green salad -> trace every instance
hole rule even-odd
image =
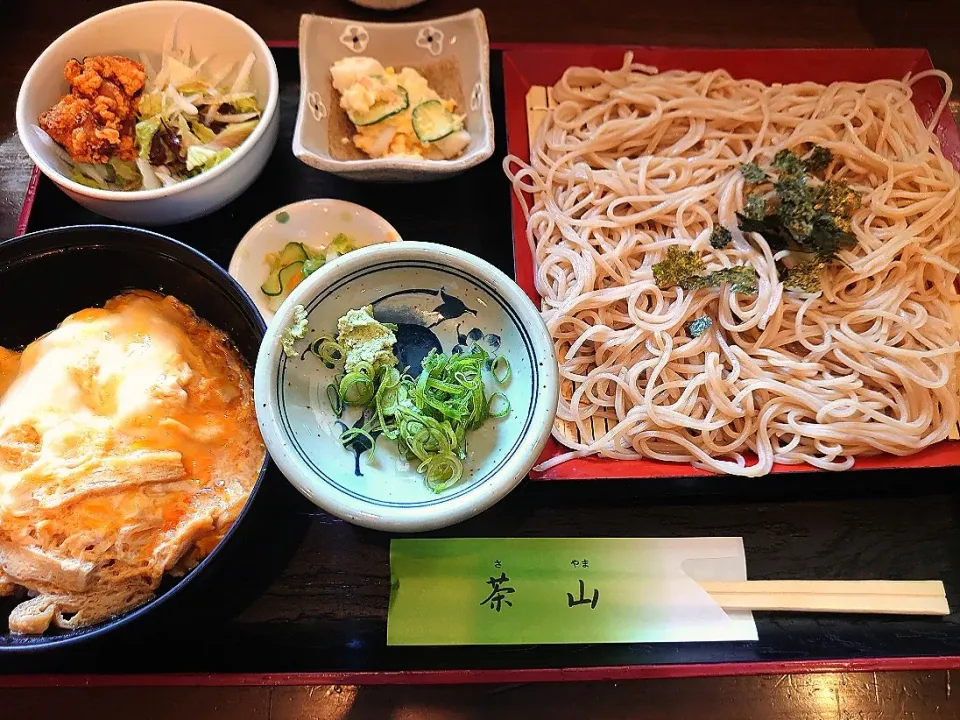
[[[240,65],[219,63],[213,58],[192,59],[189,49],[180,53],[167,47],[163,53],[159,70],[155,70],[147,57],[140,57],[148,78],[143,91],[137,100],[136,124],[134,130],[136,160],[120,160],[115,157],[103,164],[76,162],[60,147],[58,153],[71,168],[70,179],[93,188],[125,191],[160,188],[173,185],[212,169],[229,158],[251,134],[260,122],[262,110],[251,84],[251,74],[257,59],[251,52]]]

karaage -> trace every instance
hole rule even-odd
[[[136,156],[134,136],[138,98],[145,84],[146,76],[143,66],[138,62],[122,56],[95,56],[77,60],[69,60],[65,67],[64,76],[70,82],[71,94],[64,96],[54,107],[40,115],[39,125],[48,135],[65,148],[75,162],[106,163],[113,157],[122,160],[134,160]]]

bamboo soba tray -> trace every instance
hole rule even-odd
[[[666,70],[678,69],[708,71],[724,67],[735,77],[757,79],[766,83],[855,81],[862,82],[886,78],[899,78],[934,68],[926,50],[723,50],[638,48],[634,50],[634,61]],[[551,89],[565,70],[573,65],[615,69],[622,65],[624,53],[632,48],[607,46],[554,46],[508,50],[504,56],[504,79],[510,154],[529,160],[530,146],[538,127],[554,104]],[[594,457],[570,460],[542,472],[534,471],[531,476],[550,480],[614,478],[680,477],[713,474],[684,463],[671,463],[649,459],[623,460]],[[960,466],[960,426],[953,428],[950,439],[910,456],[881,455],[856,459],[854,470]],[[535,302],[540,302],[533,280],[533,265],[526,233],[526,224],[519,199],[513,198],[514,250],[517,282]],[[931,118],[944,94],[938,79],[926,78],[914,85],[914,103],[923,119]],[[944,111],[936,129],[944,154],[960,169],[960,132],[949,111]],[[577,443],[602,436],[612,428],[607,418],[591,418],[586,437],[576,423],[558,422],[557,431]],[[545,461],[567,451],[560,442],[552,437],[540,459]],[[774,464],[773,473],[804,473],[813,470],[809,466]],[[960,301],[956,306],[960,317]]]
[[[331,517],[302,497],[273,468],[241,526],[212,567],[146,623],[133,624],[105,639],[58,652],[0,655],[0,686],[72,684],[253,684],[511,682],[693,676],[804,671],[960,668],[960,611],[946,617],[757,614],[758,642],[440,647],[387,647],[386,622],[390,591],[390,534],[367,531]],[[436,535],[444,537],[623,537],[742,536],[750,580],[833,579],[943,580],[954,607],[960,585],[960,515],[951,471],[934,469],[926,473],[790,474],[767,482],[729,477],[652,478],[643,482],[525,483],[490,511]],[[549,66],[525,79],[511,58],[535,53],[559,68],[558,48],[494,50],[491,54],[491,99],[497,132],[495,157],[460,176],[439,183],[391,185],[352,182],[310,169],[289,152],[300,88],[296,44],[273,46],[281,80],[281,129],[278,144],[265,172],[241,198],[208,218],[158,230],[192,245],[225,266],[241,236],[262,216],[291,201],[315,197],[335,197],[361,203],[386,217],[406,239],[448,243],[478,254],[510,273],[513,269],[509,184],[500,168],[509,143],[516,153],[527,143],[525,85],[551,83],[556,77]],[[69,200],[46,179],[36,175],[22,214],[21,231],[104,221]],[[619,63],[620,51],[587,49],[579,62]],[[521,278],[529,291],[529,259],[519,258]],[[432,199],[431,211],[424,211],[424,196]],[[681,466],[675,474],[694,474]]]

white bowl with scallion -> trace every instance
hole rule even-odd
[[[370,528],[400,532],[418,532],[452,525],[487,509],[516,487],[539,457],[551,432],[558,400],[558,373],[552,341],[535,305],[512,280],[487,262],[454,248],[417,241],[363,247],[317,269],[297,285],[278,309],[260,349],[255,376],[255,393],[259,423],[268,451],[288,480],[317,506],[350,522]]]

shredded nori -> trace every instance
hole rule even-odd
[[[811,171],[825,169],[834,160],[831,151],[815,145],[807,157],[802,161],[794,152],[784,149],[776,153],[771,166],[780,173],[773,182],[773,196],[765,199],[757,194],[748,196],[745,206],[737,215],[741,231],[760,234],[774,253],[787,249],[814,254],[821,263],[826,264],[834,260],[841,249],[854,246],[857,240],[851,233],[851,218],[854,211],[860,207],[861,197],[845,183],[834,180],[826,180],[818,184],[811,184]]]
[[[713,322],[709,316],[701,316],[687,323],[685,327],[689,336],[693,338],[698,338],[712,326]]]
[[[769,178],[766,174],[757,164],[750,162],[742,165],[740,171],[744,178],[748,183],[757,184],[764,182]]]
[[[814,208],[817,212],[831,216],[834,220],[838,227],[848,232],[850,228],[850,218],[855,211],[860,208],[862,200],[859,194],[854,191],[845,183],[828,179],[813,191]]]
[[[657,286],[661,288],[667,288],[679,285],[685,289],[693,289],[688,283],[694,278],[698,278],[704,269],[703,261],[697,253],[685,250],[679,245],[673,245],[668,248],[666,259],[653,265],[653,273]]]
[[[802,163],[795,153],[789,150],[783,149],[776,153],[771,164],[773,168],[784,174],[791,175],[798,175],[804,173],[804,168]]]
[[[746,294],[757,294],[757,272],[751,265],[739,265],[726,268],[710,273],[706,277],[709,286],[718,286],[725,283],[729,283],[733,291]]]
[[[818,145],[814,145],[811,151],[803,161],[804,169],[808,172],[813,173],[822,172],[829,166],[833,159],[833,155],[830,150]]]
[[[823,261],[815,257],[799,263],[786,271],[783,281],[785,286],[808,293],[821,292],[821,271],[825,265]]]
[[[727,245],[732,240],[732,235],[730,230],[722,226],[716,226],[712,232],[709,241],[711,246],[715,249],[721,249]]]
[[[678,286],[685,290],[695,290],[710,287],[718,287],[725,283],[730,284],[733,291],[754,295],[757,291],[757,272],[752,266],[742,265],[725,268],[703,275],[704,263],[697,253],[685,250],[679,244],[668,247],[667,259],[653,265],[653,273],[657,286],[663,289]]]
[[[756,194],[752,194],[747,197],[743,210],[743,214],[749,218],[755,220],[762,220],[766,214],[766,200],[762,195]]]

